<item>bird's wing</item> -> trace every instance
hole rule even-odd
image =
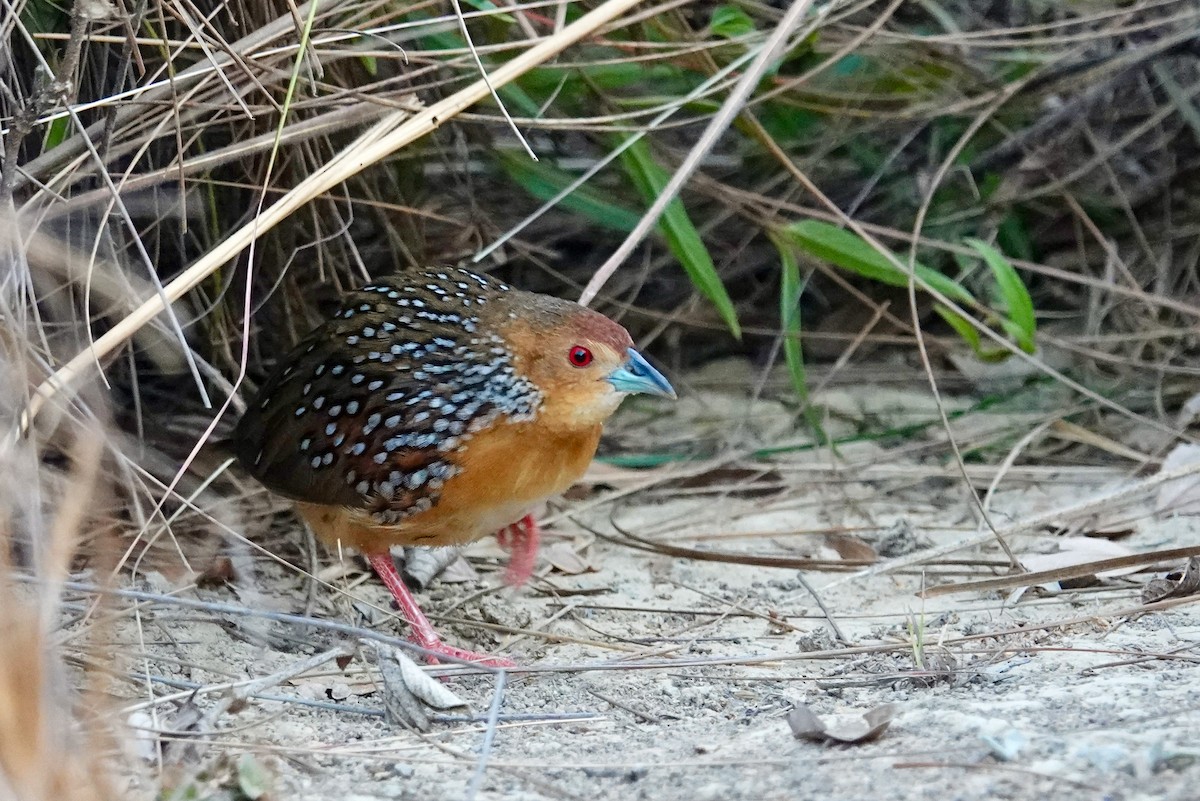
[[[337,315],[302,341],[264,385],[239,424],[236,444],[240,460],[265,486],[285,496],[312,503],[370,509],[382,522],[393,522],[436,505],[443,484],[460,470],[460,457],[473,434],[504,421],[533,418],[541,401],[539,389],[518,372],[503,338],[484,329],[478,305],[488,294],[454,292],[459,283],[451,272],[448,282],[437,280],[419,287],[401,278],[373,285],[348,295]]]

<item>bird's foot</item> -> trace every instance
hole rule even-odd
[[[445,644],[437,634],[432,625],[420,609],[415,599],[397,570],[389,551],[384,551],[365,554],[367,559],[396,601],[401,613],[408,622],[412,630],[410,641],[433,654],[425,657],[430,664],[438,664],[437,655],[459,660],[468,661],[491,667],[515,667],[516,663],[505,658],[470,651]]]
[[[497,532],[497,539],[502,548],[510,553],[510,561],[505,574],[505,582],[511,586],[520,586],[527,582],[534,570],[540,541],[540,530],[534,518],[531,514]]]
[[[436,656],[443,656],[453,659],[476,663],[486,667],[503,668],[517,667],[517,663],[507,658],[468,650],[445,644],[435,635],[432,640],[424,639],[415,633],[409,640],[430,653],[425,655],[425,660],[432,665],[441,664]]]

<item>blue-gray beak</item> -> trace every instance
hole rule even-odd
[[[653,367],[635,350],[631,348],[627,350],[628,359],[621,367],[609,374],[607,378],[617,391],[627,393],[642,393],[663,396],[676,400],[677,395],[665,377]]]

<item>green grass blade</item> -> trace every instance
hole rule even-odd
[[[1002,361],[1010,356],[1010,351],[998,348],[985,348],[980,333],[967,319],[942,304],[935,304],[934,310],[969,345],[977,357],[984,362],[997,362]]]
[[[550,200],[576,179],[574,175],[543,162],[533,162],[522,152],[502,149],[496,151],[501,165],[509,176],[532,196],[542,201]],[[560,201],[560,205],[605,228],[625,233],[632,232],[641,216],[634,210],[623,206],[609,199],[603,194],[586,186],[581,186]]]
[[[1008,318],[1004,327],[1009,334],[1026,353],[1033,353],[1036,349],[1036,330],[1037,326],[1034,305],[1029,292],[1019,274],[1006,257],[994,247],[978,239],[967,239],[966,243],[977,251],[991,270],[998,287],[1001,299],[1005,306]]]
[[[796,395],[803,405],[805,419],[819,442],[830,444],[830,439],[821,422],[820,414],[810,401],[807,384],[807,373],[803,356],[799,302],[803,289],[799,266],[793,247],[785,241],[772,237],[780,256],[781,269],[780,282],[780,316],[785,362]]]
[[[753,19],[742,9],[734,5],[721,5],[714,9],[711,16],[710,29],[715,35],[727,38],[732,38],[753,33],[756,29]]]
[[[70,129],[70,117],[60,117],[51,121],[47,127],[43,140],[43,149],[47,151],[52,149],[62,143],[66,138]]]
[[[983,353],[981,338],[979,331],[960,315],[941,304],[935,304],[934,310],[971,348],[973,352],[982,357]]]
[[[741,330],[733,303],[718,275],[713,260],[681,201],[675,198],[667,207],[658,225],[671,251],[686,271],[694,286],[713,303],[722,319],[736,338],[741,339]],[[645,140],[639,140],[621,154],[620,158],[626,172],[645,201],[652,202],[660,194],[670,179],[669,173],[656,163]]]
[[[785,360],[793,386],[798,396],[804,401],[808,400],[806,373],[800,337],[800,321],[799,302],[802,289],[799,265],[792,247],[785,243],[776,242],[781,261],[780,296],[780,314]]]
[[[853,273],[894,286],[908,286],[908,274],[858,235],[828,223],[815,220],[805,220],[788,226],[782,230],[790,241],[809,254]],[[931,287],[952,300],[973,305],[975,301],[971,293],[958,283],[939,272],[919,263],[914,265],[914,273]]]

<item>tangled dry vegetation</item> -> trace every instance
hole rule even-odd
[[[858,705],[970,684],[1015,656],[1075,647],[1080,626],[1133,632],[1112,659],[1189,659],[1193,569],[1161,579],[1195,553],[1183,518],[1193,509],[1194,440],[1200,130],[1200,7],[1190,0],[791,3],[608,0],[507,2],[143,2],[12,0],[0,6],[0,421],[0,797],[26,799],[327,797],[344,769],[367,795],[621,797],[627,782],[656,798],[690,774],[645,774],[647,763],[710,769],[696,791],[737,786],[790,797],[800,777],[738,773],[778,757],[780,743],[736,737],[755,716],[781,722],[802,686],[831,706],[858,679],[873,687]],[[463,261],[526,288],[579,298],[620,319],[683,389],[678,407],[630,406],[613,425],[589,480],[549,513],[554,533],[535,595],[498,601],[497,553],[484,542],[430,589],[433,610],[465,640],[494,640],[537,665],[525,675],[456,674],[479,715],[425,714],[436,735],[377,727],[389,691],[376,677],[399,630],[352,559],[319,553],[283,507],[231,468],[220,445],[252,385],[349,287],[398,268]],[[1195,770],[1174,756],[1151,759],[1148,775],[1186,787]],[[988,751],[959,760],[981,771],[1020,751],[994,731]],[[1012,780],[1017,795],[1076,766],[1066,757]],[[674,728],[685,751],[662,751],[661,731],[690,703],[698,712]],[[829,779],[830,797],[878,797],[878,786]],[[913,592],[951,582],[966,592],[920,608]],[[599,707],[641,729],[597,735]],[[1180,636],[1130,626],[1150,609]],[[739,746],[706,762],[706,739],[728,735]],[[646,213],[678,177],[684,188],[655,218]],[[1020,587],[1056,583],[1054,595],[1008,595]]]

